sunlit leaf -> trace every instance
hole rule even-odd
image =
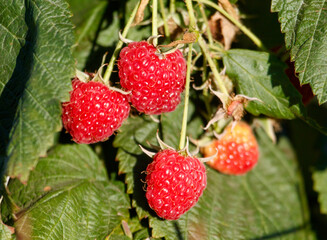
[[[124,187],[122,183],[109,181],[104,167],[102,163],[91,149],[85,145],[74,145],[70,146],[58,146],[48,157],[40,159],[35,169],[31,173],[26,187],[22,189],[10,189],[13,198],[21,210],[16,213],[17,219],[15,223],[16,232],[21,239],[65,239],[69,240],[74,239],[103,239],[108,235],[113,232],[116,227],[120,225],[121,221],[128,218],[129,201],[127,196],[124,192]]]
[[[272,11],[279,12],[279,20],[281,24],[281,29],[285,34],[285,40],[286,46],[290,51],[292,60],[295,61],[295,69],[299,77],[301,84],[310,84],[313,91],[317,96],[319,103],[322,104],[327,101],[327,66],[327,10],[327,0],[273,0],[271,7]]]
[[[53,144],[55,135],[61,128],[61,107],[60,102],[68,99],[68,93],[71,89],[70,82],[74,69],[74,62],[71,52],[71,48],[74,42],[73,27],[70,21],[71,14],[65,1],[61,0],[46,1],[40,0],[28,0],[24,1],[14,0],[0,0],[0,20],[1,50],[4,54],[0,59],[0,94],[0,138],[2,161],[9,160],[8,173],[14,176],[20,176],[22,180],[26,180],[30,169],[34,166],[39,156],[45,155],[48,148]]]

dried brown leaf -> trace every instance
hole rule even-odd
[[[172,17],[170,17],[167,22],[168,28],[169,34],[170,32],[170,37],[171,39],[175,39],[180,36],[179,35],[183,33],[183,28],[178,25],[174,20]],[[158,30],[160,35],[164,35],[165,34],[164,29],[164,25],[160,26]]]
[[[139,7],[135,16],[133,24],[134,26],[138,24],[143,21],[144,17],[144,11],[149,2],[149,0],[141,0]]]
[[[229,0],[220,0],[218,1],[221,6],[234,18],[238,20],[239,18],[239,17],[235,9],[231,3],[230,4]]]
[[[172,42],[167,45],[158,45],[161,47],[172,47],[176,46],[180,44],[184,44],[193,43],[197,40],[198,36],[199,35],[193,32],[186,32],[185,34],[184,32],[183,39],[181,40],[177,40]]]
[[[221,13],[217,12],[211,16],[208,22],[209,22],[209,27],[212,34],[213,38],[219,41],[223,44],[225,49],[227,50],[231,48],[231,45],[238,31],[237,27],[232,23],[225,17],[224,17]],[[234,7],[232,6],[228,0],[220,0],[219,5],[225,9],[231,16],[238,20],[240,18],[239,17]]]

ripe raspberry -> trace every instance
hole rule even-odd
[[[231,126],[227,127],[224,134],[220,140],[214,140],[211,144],[207,146],[202,148],[201,151],[204,155],[206,157],[212,156],[216,153],[216,149],[218,149],[218,155],[213,159],[207,162],[208,165],[217,170],[223,173],[227,174],[236,175],[240,175],[245,173],[252,169],[256,164],[258,160],[259,154],[258,145],[255,137],[250,127],[247,123],[241,121],[236,123],[233,130]]]
[[[165,58],[161,59],[155,54],[156,48],[145,41],[134,42],[122,49],[118,63],[120,82],[123,88],[131,91],[131,101],[134,107],[140,112],[148,114],[160,114],[164,112],[170,112],[174,110],[180,102],[180,95],[184,89],[185,85],[186,67],[186,62],[181,52],[178,50],[165,56]]]
[[[155,155],[152,163],[148,165],[146,172],[147,172],[146,180],[147,186],[146,197],[151,208],[156,212],[159,217],[169,220],[176,220],[184,213],[196,204],[206,186],[206,176],[204,164],[194,157],[188,157],[180,155],[177,151],[167,149],[159,152]]]
[[[70,93],[70,102],[66,102],[62,104],[63,110],[62,119],[64,127],[71,135],[75,142],[88,144],[106,140],[120,127],[122,123],[129,115],[130,107],[127,98],[122,94],[112,90],[100,82],[95,82],[91,81],[87,83],[82,82],[75,78],[72,82],[73,89]]]

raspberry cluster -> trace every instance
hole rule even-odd
[[[173,111],[180,102],[180,96],[185,87],[186,63],[182,53],[178,50],[166,55],[162,58],[156,55],[156,48],[145,41],[131,43],[126,47],[122,49],[118,63],[120,82],[122,87],[131,92],[129,96],[125,96],[118,91],[115,91],[99,82],[91,81],[85,83],[76,79],[72,80],[73,90],[70,94],[70,101],[62,104],[63,110],[62,119],[64,127],[71,135],[75,142],[88,144],[106,140],[109,137],[119,128],[124,120],[128,117],[130,109],[129,102],[139,111],[148,114],[159,114]]]
[[[156,212],[159,217],[169,220],[176,220],[184,213],[196,204],[206,186],[206,174],[204,164],[194,157],[184,156],[173,150],[166,149],[159,152],[155,155],[151,164],[149,164],[146,170],[147,175],[146,180],[147,185],[146,196],[149,206]]]
[[[118,63],[120,82],[121,85],[125,90],[132,91],[130,96],[132,105],[140,112],[148,114],[160,114],[166,112],[170,112],[174,110],[180,102],[180,96],[183,91],[185,86],[186,68],[186,62],[180,50],[176,50],[175,52],[165,55],[165,57],[161,59],[156,53],[156,48],[145,41],[133,42],[121,50]]]

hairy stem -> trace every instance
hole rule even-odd
[[[187,68],[186,79],[185,88],[184,107],[183,116],[181,133],[180,136],[180,140],[179,149],[183,149],[185,146],[186,136],[188,112],[189,99],[190,83],[190,79],[192,64],[192,52],[193,44],[191,43],[188,48],[189,48],[187,62]]]
[[[104,83],[108,86],[110,85],[109,82],[110,76],[111,76],[114,65],[119,52],[123,45],[123,43],[120,39],[117,44],[113,54],[110,60],[104,76],[103,79]],[[127,22],[125,27],[122,33],[122,37],[125,39],[131,26],[133,22],[138,9],[140,4],[140,1],[139,1],[133,11]]]
[[[264,45],[258,37],[254,34],[246,27],[239,21],[232,16],[221,7],[215,3],[208,0],[196,0],[200,3],[206,4],[207,5],[215,9],[221,13],[223,15],[230,21],[238,27],[245,35],[249,37],[258,48],[262,50],[267,51],[266,47]]]

